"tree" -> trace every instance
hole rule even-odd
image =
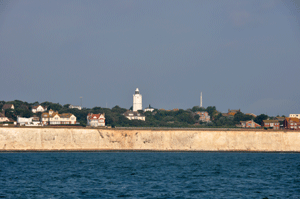
[[[245,121],[252,120],[253,118],[253,116],[251,115],[247,115],[241,112],[237,112],[234,116],[234,119],[233,119],[236,124],[240,122],[241,121]]]
[[[62,107],[65,108],[69,108],[70,104],[66,104]]]
[[[216,110],[216,107],[214,106],[208,106],[206,109],[206,110],[212,119],[213,116],[213,114]]]
[[[126,109],[124,108],[122,108],[117,105],[114,107],[113,107],[111,111],[115,113],[122,114],[126,112]]]
[[[254,120],[254,122],[255,122],[261,125],[263,120],[267,120],[269,117],[270,116],[263,114],[261,114],[257,116]]]
[[[192,109],[191,108],[192,112],[202,111],[206,111],[206,109],[202,107],[196,106],[195,105]]]

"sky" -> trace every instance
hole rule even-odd
[[[203,107],[214,106],[221,112],[226,112],[230,109],[240,109],[245,113],[276,115],[286,115],[300,112],[300,3],[295,0],[280,1],[276,0],[213,0],[194,0],[186,1],[170,0],[158,1],[142,0],[91,0],[87,1],[69,0],[36,0],[8,1],[0,0],[0,83],[1,87],[0,100],[9,101],[14,99],[30,102],[40,102],[48,101],[63,104],[80,105],[80,97],[82,97],[84,107],[91,108],[96,106],[112,108],[117,105],[124,108],[131,108],[134,91],[138,87],[143,97],[143,107],[150,105],[155,108],[171,109],[176,108],[187,109],[200,104],[200,92],[203,92]]]

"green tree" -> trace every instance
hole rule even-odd
[[[255,122],[261,125],[263,120],[267,120],[269,117],[270,116],[263,114],[261,114],[257,116],[254,120],[254,122]]]
[[[206,112],[207,111],[211,118],[211,120],[215,111],[216,111],[216,107],[214,106],[209,106],[206,108]]]

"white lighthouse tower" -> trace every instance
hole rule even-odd
[[[138,88],[136,88],[135,93],[133,96],[133,111],[143,110],[142,109],[142,95],[140,93]]]

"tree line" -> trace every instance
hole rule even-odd
[[[152,112],[147,112],[139,111],[145,115],[146,121],[136,120],[129,120],[123,115],[128,109],[117,106],[110,108],[95,107],[91,108],[83,108],[82,110],[74,109],[70,109],[68,104],[63,105],[46,101],[41,103],[37,102],[30,103],[17,100],[12,101],[0,101],[0,111],[4,104],[13,104],[16,109],[5,110],[5,116],[12,119],[17,120],[17,116],[26,117],[30,117],[35,116],[40,117],[42,113],[32,113],[32,107],[38,105],[47,106],[47,110],[51,109],[60,113],[72,113],[77,117],[77,121],[83,126],[86,126],[88,113],[105,113],[106,125],[114,127],[181,127],[196,128],[203,127],[207,128],[212,127],[228,127],[233,128],[242,121],[253,120],[260,125],[263,120],[270,118],[268,115],[262,114],[256,117],[239,112],[238,112],[233,116],[225,116],[217,110],[215,106],[202,107],[194,106],[193,108],[185,110],[181,109],[175,110],[160,110],[156,109]],[[203,122],[199,120],[199,115],[195,113],[199,111],[207,111],[211,119],[211,122]]]

